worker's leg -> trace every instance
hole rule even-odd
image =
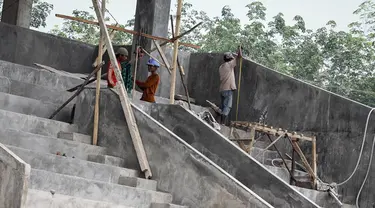
[[[223,91],[221,92],[222,100],[222,123],[225,124],[228,116],[232,107],[233,93],[234,92],[229,90],[227,91]]]

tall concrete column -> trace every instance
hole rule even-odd
[[[163,37],[167,37],[168,33],[168,29],[169,19],[171,4],[171,0],[137,0],[136,12],[135,17],[135,23],[134,30],[153,35]],[[134,35],[133,38],[133,51],[134,53],[136,45],[140,46],[149,51],[152,45],[152,40],[143,37],[139,38]],[[146,65],[147,59],[143,58],[137,71],[137,77],[143,79],[147,78],[147,69]]]
[[[16,25],[21,27],[28,28],[30,27],[31,19],[31,15],[33,0],[4,0],[1,21],[9,24]]]

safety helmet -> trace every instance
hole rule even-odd
[[[118,49],[116,53],[116,56],[118,54],[126,56],[128,56],[128,50],[125,48],[122,47],[118,48]]]
[[[235,58],[234,57],[232,53],[228,52],[227,52],[225,53],[224,54],[224,59],[230,60]]]
[[[160,65],[155,59],[151,58],[150,58],[147,63],[148,66],[154,66],[159,68],[160,66]]]

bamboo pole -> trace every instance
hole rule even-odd
[[[174,104],[175,88],[176,83],[177,65],[178,49],[179,43],[179,39],[176,39],[174,42],[174,47],[173,62],[172,75],[170,81],[170,104]],[[175,35],[173,36],[177,37],[179,35],[180,31],[181,16],[182,4],[182,0],[178,0],[177,12],[176,19],[176,26]]]
[[[137,124],[132,109],[123,81],[119,67],[117,64],[115,55],[103,17],[96,0],[92,0],[93,5],[95,10],[95,12],[99,21],[100,28],[103,30],[108,53],[112,64],[113,63],[115,75],[118,82],[115,87],[119,94],[121,104],[131,137],[140,167],[141,171],[145,174],[145,178],[149,179],[153,176],[148,162],[146,153],[142,142]]]
[[[135,99],[135,94],[136,78],[138,66],[139,55],[139,51],[140,47],[138,46],[137,45],[136,50],[135,66],[134,69],[133,83],[132,98]]]
[[[316,177],[317,175],[317,161],[316,146],[316,138],[314,135],[312,143],[312,165],[313,171]],[[314,188],[316,188],[317,182],[316,178],[314,178],[313,184]]]
[[[94,119],[93,138],[93,145],[97,145],[98,135],[99,116],[100,94],[100,88],[101,72],[102,74],[101,66],[98,72],[97,71],[96,86],[95,104],[94,111]],[[100,34],[98,50],[98,54],[97,65],[102,62],[103,47],[104,43],[103,36],[103,32],[101,28],[100,30]],[[105,8],[106,0],[102,0],[102,4],[101,6],[103,17],[104,19],[105,11],[106,11]]]
[[[240,96],[241,83],[242,73],[242,64],[243,60],[242,56],[241,45],[239,48],[239,53],[241,53],[237,55],[241,55],[240,58],[239,74],[238,87],[237,103],[236,108],[236,121],[238,121],[239,106]]]
[[[315,175],[313,170],[307,160],[305,156],[299,146],[296,140],[292,140],[292,144],[294,149],[301,159],[304,165],[307,170],[307,171],[312,178],[312,179],[316,180],[316,175]]]
[[[175,41],[167,38],[166,38],[155,36],[130,30],[116,26],[110,25],[106,25],[107,28],[110,28],[115,30],[135,35],[139,35],[148,38],[158,40],[162,40],[167,42],[172,43]],[[55,16],[60,18],[67,19],[94,25],[99,25],[99,23],[97,22],[84,19],[70,16],[58,14],[55,15]],[[201,47],[193,44],[185,43],[179,43],[184,46],[193,48],[198,49]]]

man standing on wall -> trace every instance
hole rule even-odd
[[[235,57],[236,56],[238,57],[237,58],[241,57],[240,49],[239,48],[239,52],[237,55],[233,55],[232,53],[228,52],[224,53],[224,63],[219,67],[220,81],[220,87],[221,105],[220,110],[221,108],[221,122],[222,124],[226,124],[228,116],[232,107],[233,97],[233,91],[237,89],[236,86],[234,70],[237,61]]]
[[[120,69],[121,69],[121,73],[124,83],[126,89],[129,96],[130,97],[133,86],[132,78],[131,65],[130,61],[128,60],[129,58],[127,49],[121,47],[117,50],[116,55],[117,63]],[[108,83],[108,87],[112,88],[117,84],[117,80],[114,72],[114,68],[110,62],[109,63],[108,74],[107,79]]]

